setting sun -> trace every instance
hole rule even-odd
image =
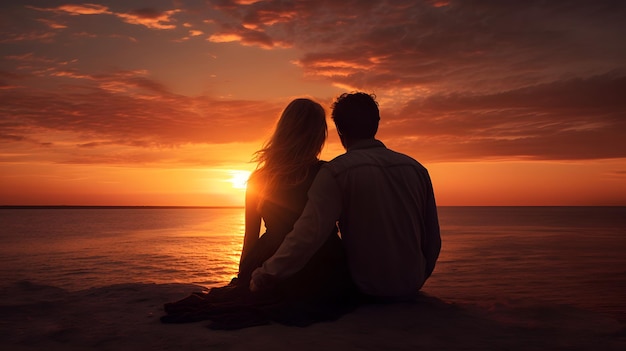
[[[231,170],[233,171],[230,171],[231,177],[228,181],[231,183],[233,188],[236,189],[244,189],[246,188],[248,179],[251,173],[250,171],[235,170]]]

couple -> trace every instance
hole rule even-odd
[[[284,111],[269,142],[256,153],[257,169],[250,177],[246,194],[245,235],[238,276],[228,286],[212,289],[207,293],[195,293],[182,300],[165,305],[166,314],[161,321],[173,323],[210,319],[214,329],[231,329],[267,323],[272,320],[286,324],[303,326],[318,321],[335,319],[363,302],[408,300],[415,296],[433,270],[441,247],[438,219],[432,186],[427,170],[411,157],[390,150],[375,138],[380,118],[377,104],[373,96],[359,92],[341,95],[333,105],[332,117],[346,152],[329,162],[320,161],[318,157],[327,136],[327,128],[324,109],[316,102],[306,99],[297,99],[291,102]],[[266,232],[259,238],[261,219],[265,222]]]

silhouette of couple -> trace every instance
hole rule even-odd
[[[180,323],[211,319],[210,329],[233,329],[275,322],[291,325],[305,326],[315,322],[335,319],[362,303],[411,300],[433,271],[441,246],[438,219],[432,185],[427,170],[413,158],[389,149],[375,137],[380,119],[378,105],[373,96],[360,92],[341,95],[332,105],[332,118],[346,152],[327,163],[318,159],[327,135],[326,113],[320,104],[308,99],[294,99],[283,111],[272,136],[262,149],[255,153],[257,168],[248,181],[245,210],[245,234],[238,275],[226,286],[192,294],[184,299],[165,305],[166,315],[160,319],[165,323]],[[265,224],[266,232],[259,237],[262,219]]]

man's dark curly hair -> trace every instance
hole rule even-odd
[[[354,92],[352,93],[345,93],[338,97],[332,106],[332,118],[340,134],[347,137],[359,139],[373,138],[377,131],[380,117],[378,105],[375,99],[375,95],[361,92]]]

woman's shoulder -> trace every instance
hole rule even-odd
[[[263,177],[262,172],[261,172],[258,170],[254,170],[250,175],[247,182],[249,184],[258,184],[262,182]]]

